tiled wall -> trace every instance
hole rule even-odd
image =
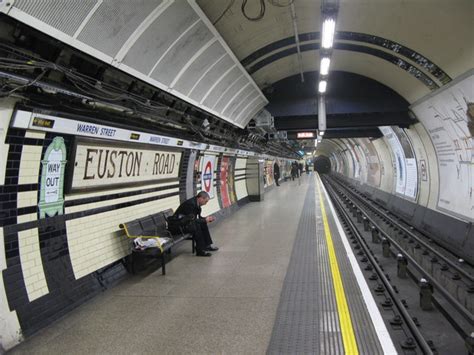
[[[22,130],[8,127],[5,123],[11,116],[11,110],[6,112],[0,108],[1,121],[0,132],[0,167],[4,166],[0,176],[0,251],[4,254],[0,258],[0,282],[5,287],[0,287],[0,318],[1,346],[9,348],[35,332],[120,280],[127,275],[122,260],[129,252],[129,245],[119,228],[120,223],[170,208],[175,209],[188,196],[201,188],[197,182],[192,191],[186,191],[187,174],[191,171],[188,166],[191,155],[190,151],[183,150],[179,176],[176,180],[136,187],[125,187],[69,194],[65,194],[64,214],[40,219],[38,212],[39,184],[41,180],[41,160],[48,146],[57,135],[64,138],[67,154],[71,154],[73,136]],[[239,201],[247,196],[245,184],[245,158],[231,158],[235,165],[235,190]],[[213,214],[221,210],[217,185],[219,180],[215,174],[215,198],[205,208],[203,215]],[[221,155],[216,155],[216,168]],[[199,181],[199,170],[194,181]]]
[[[235,177],[234,179],[236,192],[237,200],[240,200],[248,196],[245,177],[246,175],[246,167],[247,159],[245,158],[238,158],[236,159],[235,168]]]
[[[161,199],[122,208],[71,220],[66,222],[67,236],[71,261],[75,277],[80,278],[125,257],[129,253],[128,242],[125,238],[121,238],[122,234],[119,230],[119,223],[139,218],[149,215],[151,211],[161,211],[171,208],[176,209],[179,204],[178,188],[174,188],[167,191],[159,193],[151,193],[139,195],[142,198],[152,198],[174,193],[175,195]],[[87,226],[87,233],[84,232],[84,226]]]

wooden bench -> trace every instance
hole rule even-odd
[[[184,233],[182,229],[176,235],[167,230],[167,218],[173,215],[173,209],[169,209],[164,211],[151,215],[120,224],[119,226],[125,233],[127,237],[131,239],[140,238],[144,239],[159,238],[169,238],[170,241],[156,247],[141,249],[136,248],[133,243],[130,258],[131,273],[135,273],[134,261],[138,255],[149,258],[161,258],[162,268],[162,274],[166,275],[165,258],[166,253],[170,254],[172,247],[185,240],[193,239],[191,233]],[[194,242],[193,240],[192,249],[194,254]]]

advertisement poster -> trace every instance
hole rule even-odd
[[[391,149],[390,149],[394,156],[396,177],[396,192],[410,198],[415,199],[417,194],[417,187],[418,179],[416,159],[414,157],[413,151],[406,135],[402,130],[396,127],[385,126],[379,128],[384,135]]]
[[[213,187],[214,181],[215,155],[205,155],[202,159],[201,172],[201,189],[209,194],[210,198],[214,198],[214,189]]]
[[[228,179],[229,175],[228,173],[229,161],[229,157],[225,156],[224,156],[221,161],[220,172],[220,192],[222,204],[222,208],[226,208],[230,206],[231,204],[229,197],[228,190]]]
[[[235,158],[230,157],[229,160],[227,178],[227,189],[231,204],[233,204],[237,202],[237,201],[234,184],[234,170]]]

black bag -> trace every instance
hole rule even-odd
[[[195,228],[194,222],[196,217],[192,215],[184,215],[178,214],[180,215],[173,215],[166,218],[167,222],[167,228],[172,234],[176,234],[189,232],[192,233]]]

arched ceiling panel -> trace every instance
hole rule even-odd
[[[224,16],[215,26],[240,60],[257,50],[276,40],[294,36],[290,7],[278,7],[267,4],[264,19],[255,22],[246,20],[241,11],[241,1],[239,0],[234,2],[229,11]],[[294,2],[298,19],[298,30],[300,33],[318,31],[320,27],[320,1],[300,0]],[[198,0],[197,2],[209,18],[211,22],[215,21],[225,9],[229,2],[220,0]],[[246,13],[250,16],[254,16],[258,14],[260,9],[259,1],[248,1],[246,7]]]
[[[296,56],[290,55],[292,56],[287,56],[270,63],[266,66],[254,73],[252,76],[257,84],[262,89],[280,80],[298,73],[298,62]],[[305,70],[316,70],[316,63],[314,63],[310,66],[310,62],[309,58],[314,58],[315,52],[307,52],[302,54],[304,61],[305,65],[304,66]]]
[[[150,84],[239,127],[243,129],[253,116],[240,115],[238,121],[232,118],[230,112],[224,113],[213,109],[223,90],[235,80],[242,76],[246,81],[245,85],[253,88],[252,95],[230,99],[246,100],[249,107],[255,107],[257,111],[265,106],[268,101],[253,80],[194,0],[116,1],[88,0],[89,1],[19,0],[8,2],[0,1],[0,12],[43,32],[52,37]],[[253,114],[253,109],[246,114]]]
[[[474,20],[474,2],[470,0],[440,0],[420,1],[366,0],[364,1],[341,1],[337,22],[337,31],[348,31],[366,33],[389,39],[418,52],[435,63],[445,71],[453,78],[463,73],[472,66],[472,61],[474,57],[472,32]]]
[[[341,1],[337,20],[335,48],[344,47],[344,55],[354,51],[371,51],[395,63],[388,65],[381,60],[370,60],[370,65],[353,64],[350,59],[339,60],[337,70],[350,71],[372,78],[390,86],[392,81],[388,77],[387,68],[398,65],[405,66],[406,70],[417,75],[427,76],[425,81],[434,80],[433,90],[472,67],[474,48],[472,44],[472,28],[474,4],[471,0],[461,0],[447,1],[441,0],[421,1],[365,0],[363,1]],[[257,81],[261,87],[284,78],[285,73],[281,68],[282,63],[293,64],[291,60],[283,60],[284,55],[297,58],[290,7],[274,7],[267,3],[265,15],[260,21],[252,22],[245,19],[240,10],[241,1],[235,1],[228,12],[217,22],[217,28],[246,67]],[[312,51],[317,50],[319,45],[320,15],[321,1],[300,0],[294,2],[297,27],[300,37],[302,51],[312,43]],[[417,83],[413,89],[413,79],[400,80],[396,78],[392,88],[411,101],[423,95],[426,90],[420,89]],[[212,20],[217,19],[225,8],[221,1],[213,0],[197,0],[199,4]],[[258,2],[248,2],[248,14],[259,14]],[[291,65],[285,69],[288,77],[299,73],[300,65]],[[310,56],[312,64],[308,68],[307,61],[303,59],[303,70],[314,70],[313,65],[319,66],[318,61]],[[411,74],[398,72],[392,68],[388,72],[406,77]],[[443,73],[439,78],[443,82],[437,82],[433,70]],[[270,57],[279,62],[276,66],[272,66]],[[266,69],[271,64],[272,68]]]
[[[335,50],[333,54],[331,66],[332,70],[336,70],[347,71],[368,77],[377,81],[391,88],[411,103],[430,92],[429,88],[422,83],[422,82],[406,71],[380,58],[368,54],[349,51],[345,51]]]
[[[331,68],[332,71],[343,71],[350,72],[371,78],[391,88],[411,103],[430,92],[429,88],[413,75],[397,66],[381,58],[369,54],[343,50],[334,50],[332,57]],[[273,83],[290,76],[298,74],[298,63],[296,55],[285,56],[272,62],[253,73],[253,78],[260,87],[264,88]],[[313,50],[302,52],[302,64],[305,72],[314,71],[319,70],[319,51]]]

